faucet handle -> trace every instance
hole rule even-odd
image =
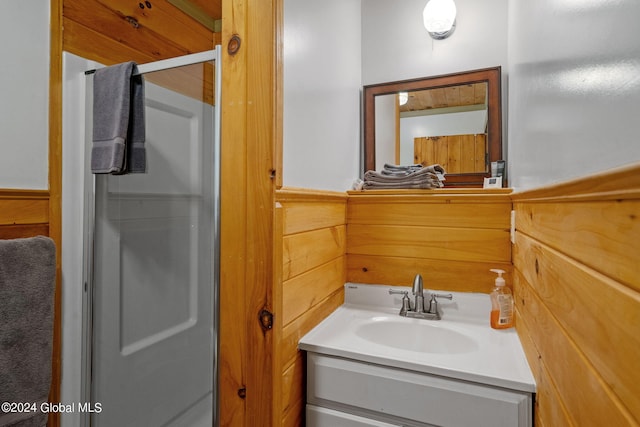
[[[402,316],[406,316],[406,313],[411,310],[409,297],[408,296],[408,291],[404,291],[389,289],[388,291],[390,295],[395,294],[401,294],[403,295],[402,300],[402,307],[399,314]]]
[[[431,293],[431,296],[428,309],[427,312],[431,314],[438,314],[438,303],[437,298],[443,298],[451,300],[453,299],[453,295],[451,294],[439,294]]]

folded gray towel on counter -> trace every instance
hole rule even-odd
[[[96,70],[94,77],[93,102],[93,143],[91,155],[91,168],[93,173],[109,173],[113,174],[134,173],[146,173],[145,131],[144,108],[144,81],[141,75],[134,76],[137,71],[137,65],[131,61]]]
[[[397,175],[401,176],[406,175],[419,170],[424,167],[420,164],[406,165],[398,165],[384,164],[384,168],[379,172],[384,175]]]
[[[380,173],[384,175],[408,175],[414,172],[421,170],[426,169],[435,174],[440,174],[444,175],[446,173],[444,169],[441,165],[437,164],[432,165],[428,166],[424,166],[420,164],[407,165],[403,166],[401,165],[397,165],[385,164],[383,168]]]
[[[35,403],[36,412],[8,412],[0,409],[0,426],[46,426],[47,414],[39,411],[41,403],[47,402],[51,381],[52,346],[55,280],[56,272],[56,253],[54,241],[47,237],[40,236],[26,239],[0,240],[0,402],[19,403]]]
[[[417,168],[416,165],[406,167],[409,169],[403,171],[398,168],[395,174],[391,168],[391,173],[384,173],[384,170],[380,172],[372,171],[367,171],[364,176],[364,180],[363,189],[413,189],[418,188],[422,189],[439,188],[444,186],[438,176],[438,174],[445,174],[444,169],[439,165],[435,165]]]

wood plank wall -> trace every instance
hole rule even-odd
[[[457,291],[490,292],[495,275],[488,270],[496,267],[505,270],[507,283],[511,283],[510,213],[511,209],[510,190],[449,189],[443,190],[416,191],[412,190],[349,192],[347,220],[347,280],[352,282],[410,286],[416,273],[421,273],[427,288]]]
[[[419,164],[427,165],[440,164],[449,174],[468,173],[487,172],[487,155],[488,151],[486,134],[467,134],[463,135],[459,135],[424,137],[414,138],[414,163]]]
[[[16,190],[0,189],[0,239],[7,239],[31,237],[39,235],[49,236],[49,192],[42,190]]]
[[[274,249],[274,262],[280,266],[274,282],[278,301],[274,306],[276,313],[276,342],[274,406],[280,418],[274,420],[274,424],[289,427],[304,425],[305,393],[305,381],[306,363],[302,353],[297,350],[297,343],[300,338],[343,303],[344,295],[343,286],[346,280],[345,260],[346,244],[346,219],[347,193],[325,192],[284,188],[276,192],[276,219]]]
[[[517,193],[512,196],[516,213],[516,241],[513,260],[517,311],[517,329],[537,382],[536,425],[540,427],[552,427],[564,425],[587,426],[638,426],[640,420],[640,164],[609,173],[529,192]]]

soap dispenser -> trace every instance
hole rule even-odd
[[[495,286],[490,295],[492,307],[490,318],[490,324],[493,329],[505,329],[513,327],[514,302],[511,291],[508,287],[505,286],[505,281],[502,276],[505,272],[504,270],[496,269],[489,270],[496,273],[499,275],[495,280]]]

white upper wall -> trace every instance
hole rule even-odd
[[[428,0],[362,0],[362,81],[364,85],[433,76],[498,66],[502,66],[503,97],[503,141],[506,141],[507,62],[508,0],[455,0],[457,9],[456,28],[453,34],[445,40],[433,40],[424,27],[422,12]],[[376,158],[376,169],[381,169],[381,165],[394,160],[395,156],[382,156],[377,151]],[[406,156],[401,156],[401,163],[413,163],[413,159],[408,160]],[[392,147],[385,147],[386,152],[391,152]],[[388,138],[390,145],[395,143]],[[503,149],[506,154],[506,143]]]
[[[422,13],[427,0],[362,0],[362,77],[363,85],[430,76],[497,66],[502,66],[505,75],[507,62],[507,0],[455,0],[457,11],[457,26],[454,33],[446,40],[433,40],[424,28]]]
[[[360,161],[360,36],[360,0],[284,0],[284,51],[283,172],[283,182],[284,186],[344,191],[348,190],[359,175]]]
[[[0,6],[0,56],[2,63],[0,70],[0,188],[31,189],[48,189],[48,120],[50,0],[1,0]]]
[[[362,85],[497,66],[502,66],[506,81],[507,50],[507,0],[456,0],[458,10],[457,29],[451,38],[434,42],[423,27],[421,15],[427,0],[331,0],[320,2],[309,0],[284,0],[284,101],[283,182],[284,186],[336,190],[341,191],[349,188],[354,179],[360,176],[361,131],[360,126],[360,90]]]
[[[640,161],[640,24],[640,2],[636,0],[539,0],[533,1],[509,0],[509,167],[512,187],[524,189],[604,171],[610,168]]]

